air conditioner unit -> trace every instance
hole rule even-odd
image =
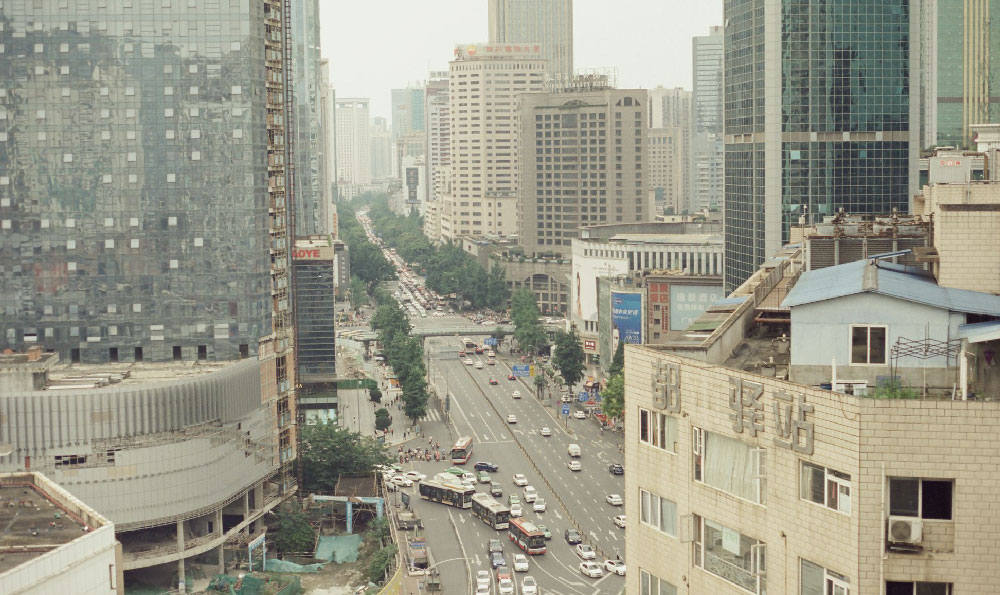
[[[890,543],[916,544],[920,543],[922,539],[922,520],[914,517],[889,516],[888,539]]]

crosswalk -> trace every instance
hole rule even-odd
[[[427,414],[419,419],[422,421],[441,421],[442,419],[441,415],[437,409],[429,409]]]

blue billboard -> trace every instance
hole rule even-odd
[[[619,341],[624,341],[625,343],[642,344],[642,328],[643,324],[642,313],[642,293],[635,293],[611,292],[612,351],[613,354],[617,349]]]

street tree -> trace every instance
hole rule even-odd
[[[390,427],[392,423],[391,418],[387,409],[383,408],[376,411],[375,424],[375,428],[380,431],[384,431]]]
[[[555,354],[553,358],[553,363],[566,383],[570,388],[583,378],[585,356],[580,339],[574,326],[570,332],[557,332],[555,339]]]
[[[601,405],[602,411],[610,419],[614,420],[622,418],[624,407],[624,378],[622,374],[618,374],[609,377],[601,391],[602,400]]]
[[[536,390],[536,395],[538,399],[542,399],[543,395],[542,392],[546,384],[546,380],[544,375],[538,374],[534,378],[533,382],[535,386]]]
[[[499,326],[492,331],[491,336],[496,339],[497,343],[497,353],[500,349],[504,341],[504,339],[508,336],[508,332]]]
[[[414,423],[427,413],[428,402],[429,396],[427,392],[427,386],[422,377],[403,384],[403,389],[402,394],[404,414]]]
[[[370,437],[363,437],[359,434],[340,427],[334,423],[325,422],[320,424],[302,426],[300,455],[303,463],[305,490],[310,491],[332,491],[340,475],[355,475],[371,473],[376,465],[391,463],[389,452]]]
[[[377,403],[381,401],[383,395],[380,389],[376,387],[371,387],[369,390],[369,396],[371,401]]]

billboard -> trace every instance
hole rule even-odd
[[[670,293],[669,316],[671,330],[685,330],[701,314],[712,304],[725,297],[722,286],[702,285],[692,285],[670,284]]]
[[[643,324],[642,313],[642,294],[632,292],[628,293],[611,291],[612,353],[616,351],[620,341],[627,343],[642,344],[642,328]]]

